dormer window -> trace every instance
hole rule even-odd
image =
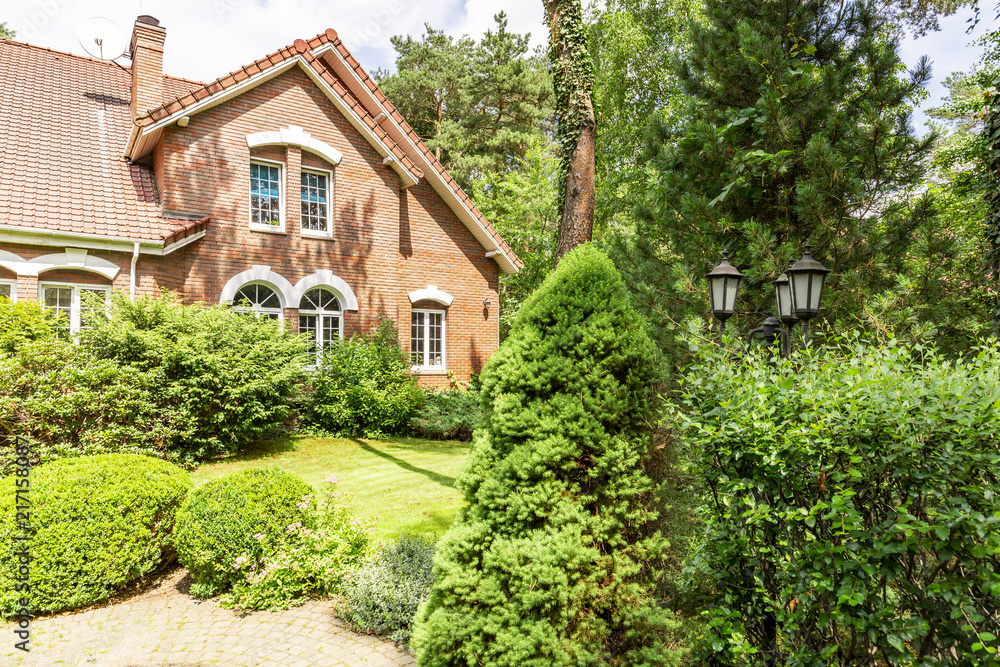
[[[330,210],[329,201],[329,194],[330,180],[329,172],[303,169],[301,173],[301,229],[305,235],[329,236],[331,227],[329,223]]]
[[[250,167],[250,226],[254,229],[274,231],[283,231],[284,227],[282,210],[283,190],[282,165],[278,163],[259,161],[252,161]]]

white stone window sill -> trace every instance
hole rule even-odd
[[[333,240],[332,234],[325,232],[319,232],[302,229],[300,233],[302,237],[307,238],[329,240]]]
[[[251,223],[249,227],[251,231],[261,232],[275,234],[286,234],[284,227],[277,227],[269,225],[262,225]]]
[[[438,367],[411,367],[411,373],[415,375],[446,375],[448,371],[444,368]]]

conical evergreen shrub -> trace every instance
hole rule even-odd
[[[656,528],[659,489],[656,480],[656,453],[650,443],[651,385],[657,381],[658,358],[643,321],[629,303],[624,282],[608,258],[591,245],[570,252],[519,312],[508,339],[482,372],[485,424],[477,431],[468,469],[459,481],[468,503],[454,526],[442,538],[435,563],[437,580],[418,616],[413,638],[419,665],[481,665],[519,667],[573,665],[663,665],[675,661],[664,640],[674,623],[672,614],[658,605],[655,594],[667,541]]]

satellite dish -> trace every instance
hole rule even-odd
[[[81,46],[89,55],[102,61],[110,61],[123,55],[127,46],[127,37],[123,30],[115,23],[109,19],[101,17],[93,17],[83,22],[78,31],[78,35]]]

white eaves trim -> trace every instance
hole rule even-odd
[[[341,152],[311,135],[298,126],[291,125],[276,131],[269,131],[246,135],[246,142],[249,148],[270,145],[293,145],[318,155],[335,165],[340,163],[343,156]]]
[[[423,300],[431,300],[442,304],[445,306],[450,306],[454,300],[454,296],[439,289],[434,285],[429,285],[425,288],[413,291],[408,294],[409,302],[414,303]]]
[[[411,157],[416,156],[426,179],[457,214],[487,251],[497,251],[493,258],[506,274],[518,273],[519,269],[499,245],[479,219],[443,178],[405,131],[401,128],[362,80],[334,46],[329,43],[313,50],[313,55],[319,56],[328,52],[333,53],[339,67],[338,74],[346,81],[345,74],[353,79],[357,84],[352,91],[355,95],[364,94],[368,102],[365,106],[377,109],[388,117],[390,123],[385,127],[395,129],[390,134],[397,144],[405,143],[412,148]]]
[[[381,141],[361,118],[313,69],[299,53],[280,64],[250,77],[236,85],[182,109],[146,127],[134,125],[127,144],[125,154],[130,160],[145,155],[154,145],[158,132],[185,116],[189,117],[229,100],[287,71],[297,64],[306,74],[327,96],[338,109],[348,120],[376,149],[383,158],[393,155],[390,149]],[[391,166],[399,174],[404,188],[417,184],[419,180],[396,160]]]
[[[159,256],[166,255],[205,236],[206,229],[191,235],[165,247],[162,241],[120,237],[115,237],[75,232],[70,232],[15,226],[0,225],[0,242],[16,243],[39,246],[70,247],[93,250],[106,250],[133,254],[136,243],[140,245],[140,254]]]

